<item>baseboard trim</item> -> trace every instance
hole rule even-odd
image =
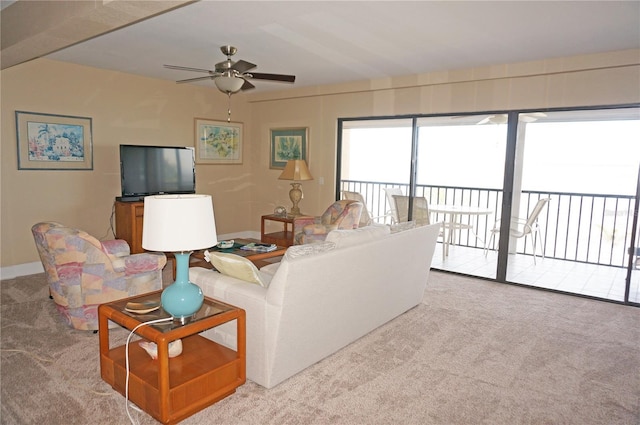
[[[43,273],[44,269],[41,262],[31,262],[33,263],[20,264],[12,266],[4,267],[0,268],[0,279],[3,280],[10,279],[14,279],[21,276]]]
[[[20,264],[0,268],[0,280],[13,279],[17,278],[17,277],[43,273],[44,269],[41,262],[34,262],[30,263]],[[236,238],[260,239],[260,232],[254,231],[242,231],[244,232],[230,233],[231,234],[218,235],[218,240],[226,240]]]

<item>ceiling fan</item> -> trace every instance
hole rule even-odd
[[[249,81],[250,79],[295,83],[295,76],[291,75],[276,74],[252,72],[247,72],[257,67],[255,64],[242,60],[235,62],[230,58],[237,53],[237,48],[229,45],[225,45],[220,47],[221,52],[228,57],[226,60],[216,64],[214,70],[179,66],[173,65],[164,65],[165,68],[188,71],[208,73],[208,75],[189,79],[179,80],[176,83],[187,83],[209,79],[213,80],[217,88],[222,92],[230,95],[241,90],[248,90],[256,87]]]

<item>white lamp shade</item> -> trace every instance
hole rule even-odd
[[[168,252],[184,252],[209,248],[217,244],[217,237],[212,199],[210,195],[190,194],[183,195],[166,195],[148,196],[144,198],[144,209],[142,246],[145,250]]]

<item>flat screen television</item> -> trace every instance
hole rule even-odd
[[[128,145],[121,144],[120,149],[121,182],[122,196],[116,199],[123,201],[133,201],[142,200],[144,196],[160,194],[186,194],[195,193],[195,161],[194,148],[188,147]]]

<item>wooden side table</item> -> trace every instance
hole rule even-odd
[[[281,246],[288,247],[294,245],[294,230],[293,225],[295,216],[289,215],[280,216],[282,215],[269,214],[261,216],[261,241],[265,243],[272,243]],[[283,226],[283,230],[277,232],[265,233],[265,222],[269,221],[280,222]]]
[[[246,381],[246,314],[242,309],[205,297],[203,306],[190,322],[184,325],[170,321],[141,327],[135,333],[158,345],[158,358],[154,361],[139,345],[137,340],[129,344],[129,399],[139,407],[164,424],[174,424],[231,394]],[[125,307],[128,301],[140,302],[160,300],[161,290],[151,293],[105,304],[99,305],[100,366],[102,379],[125,396],[126,372],[126,346],[110,347],[108,322],[112,321],[130,330],[145,322],[170,316],[161,309],[142,315],[126,312]],[[237,352],[199,335],[203,331],[233,320],[237,321]],[[168,343],[182,338],[183,352],[179,356],[168,359]]]

